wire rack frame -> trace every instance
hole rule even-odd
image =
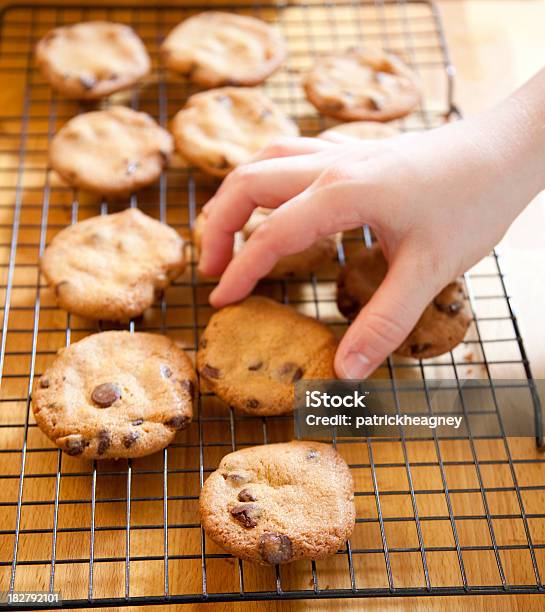
[[[138,7],[24,6],[4,9],[0,42],[0,74],[5,86],[20,92],[20,114],[0,116],[6,132],[0,137],[0,265],[3,308],[0,362],[0,489],[0,590],[63,590],[65,608],[215,601],[464,594],[541,593],[545,540],[542,536],[544,479],[524,481],[524,468],[545,466],[545,460],[532,449],[513,447],[505,436],[493,380],[506,371],[517,373],[536,404],[536,432],[541,432],[540,412],[530,368],[496,252],[465,277],[475,320],[464,349],[473,351],[468,361],[458,349],[441,359],[415,363],[389,358],[381,371],[395,385],[409,373],[423,381],[423,397],[430,411],[427,380],[447,376],[459,381],[475,369],[490,382],[492,415],[496,418],[502,435],[485,437],[471,434],[462,442],[431,435],[428,440],[411,440],[402,430],[397,438],[333,440],[352,468],[356,485],[357,525],[353,539],[331,561],[300,563],[262,575],[252,567],[214,547],[202,531],[195,510],[198,491],[223,454],[240,447],[291,438],[291,417],[249,418],[216,406],[210,393],[200,393],[195,422],[169,447],[152,459],[103,464],[77,462],[51,447],[37,429],[29,410],[33,382],[60,347],[103,328],[58,310],[36,264],[50,238],[62,227],[98,213],[137,206],[188,235],[198,210],[218,184],[192,169],[174,169],[162,175],[157,185],[120,203],[93,200],[58,183],[47,167],[47,145],[62,122],[87,109],[57,97],[34,68],[32,47],[51,26],[96,18],[116,19],[131,24],[143,38],[155,63],[158,45],[173,24],[206,6]],[[426,103],[408,119],[397,122],[400,130],[429,128],[460,115],[453,101],[453,71],[436,6],[425,0],[310,2],[227,5],[224,9],[249,13],[278,24],[289,42],[290,56],[284,68],[265,85],[266,92],[296,118],[305,133],[313,134],[331,125],[306,105],[298,85],[299,74],[319,52],[365,42],[400,53],[421,76]],[[199,279],[193,262],[186,274],[173,285],[145,318],[130,322],[127,329],[163,332],[181,341],[193,354],[210,312],[206,298],[212,284]],[[334,273],[326,272],[308,279],[264,283],[262,291],[326,321],[341,333],[346,325],[335,310]],[[163,126],[191,92],[186,85],[170,79],[156,66],[153,79],[121,101],[153,114]],[[338,256],[342,265],[349,249],[372,242],[369,229],[346,236]],[[449,542],[429,540],[429,528],[439,524],[449,533]],[[114,595],[103,588],[103,567],[117,578]],[[436,558],[443,564],[452,559],[451,573],[438,579]],[[466,525],[482,525],[486,541],[467,533]],[[150,506],[161,520],[143,521],[142,506]],[[506,540],[503,534],[517,522],[520,538]],[[494,579],[475,570],[488,558]],[[138,583],[154,572],[159,579],[139,590]],[[512,562],[521,563],[523,554],[527,572],[517,575]],[[104,523],[105,508],[121,508]],[[504,471],[505,480],[495,481],[490,472]],[[508,508],[497,503],[499,495],[512,500]],[[408,503],[404,510],[390,503],[400,498]],[[144,532],[151,549],[143,549],[139,537]],[[103,538],[113,539],[115,546],[105,549]],[[463,406],[466,417],[476,412],[472,406]],[[417,454],[422,443],[428,444],[427,454]],[[76,555],[67,553],[67,542],[72,542]],[[189,582],[180,573],[194,572]],[[217,585],[217,563],[223,579]],[[432,469],[435,478],[422,477]]]

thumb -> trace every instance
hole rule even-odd
[[[385,278],[369,302],[360,312],[342,339],[335,357],[335,369],[338,376],[344,379],[364,379],[375,370],[389,354],[393,352],[407,337],[417,322],[424,310],[435,294],[433,280],[425,280],[432,276],[419,273],[419,265],[414,258],[397,256],[393,261]]]

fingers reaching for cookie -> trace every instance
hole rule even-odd
[[[321,188],[317,180],[313,185],[273,212],[266,221],[256,230],[240,253],[229,263],[218,286],[210,296],[211,303],[217,307],[241,299],[253,289],[258,280],[267,274],[282,257],[294,254],[308,248],[322,238],[361,225],[361,202],[352,198],[349,203],[343,196],[329,198],[328,187]]]
[[[519,125],[523,137],[516,142],[511,139],[513,117],[510,103],[498,110],[430,131],[369,141],[347,140],[312,153],[263,160],[241,167],[228,179],[208,207],[203,241],[202,268],[220,273],[231,256],[230,232],[240,229],[256,206],[275,208],[226,267],[219,283],[209,298],[216,308],[243,299],[280,259],[306,249],[321,237],[369,224],[383,250],[388,268],[373,289],[373,296],[354,304],[356,319],[341,342],[335,360],[335,371],[342,378],[367,377],[393,351],[423,359],[447,351],[463,339],[470,320],[462,287],[455,279],[489,252],[506,231],[512,221],[543,186],[531,131]]]
[[[223,272],[232,256],[233,234],[242,229],[256,207],[275,208],[301,193],[317,177],[326,162],[311,155],[304,155],[293,158],[265,160],[259,161],[231,174],[226,180],[223,188],[205,209],[206,221],[206,230],[203,235],[200,269],[206,275],[217,275]],[[260,228],[257,235],[261,235],[264,230]],[[266,222],[271,222],[272,214]]]
[[[320,187],[325,185],[337,171],[330,167],[349,163],[353,155],[357,155],[361,161],[372,157],[379,152],[381,145],[378,141],[350,141],[344,149],[339,149],[335,144],[315,139],[291,139],[274,142],[260,153],[258,161],[244,165],[229,174],[215,195],[203,208],[207,223],[202,238],[199,268],[204,275],[213,276],[221,274],[226,268],[233,255],[233,234],[243,228],[255,208],[261,207],[275,209],[282,206],[282,214],[278,211],[269,216],[265,228],[271,224],[289,230],[289,221],[283,225],[284,213],[289,207],[298,206],[312,194],[306,191],[311,185],[318,187],[318,181],[325,170],[329,173],[321,179]],[[301,232],[301,226],[295,226],[302,241],[306,241],[304,247],[302,242],[293,250],[286,244],[287,236],[273,233],[276,239],[275,256],[270,264],[271,268],[283,256],[299,252],[312,244],[318,238],[335,234],[343,229],[344,223],[331,223],[331,212],[318,205],[314,208],[309,225]],[[267,274],[269,270],[257,261],[260,273]],[[260,241],[266,230],[260,227],[257,237]],[[330,231],[327,226],[339,226]],[[351,149],[355,142],[358,151]]]

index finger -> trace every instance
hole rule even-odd
[[[314,190],[311,187],[271,214],[252,234],[242,249],[228,265],[218,285],[210,295],[210,301],[213,306],[220,307],[243,298],[250,293],[258,281],[269,273],[281,257],[302,251],[309,247],[319,238],[362,225],[361,212],[361,202],[350,202],[351,194],[342,189],[340,193],[332,194],[328,189]]]
[[[205,208],[206,218],[203,233],[199,269],[206,275],[215,276],[221,274],[226,267],[232,255],[234,238],[234,234],[242,229],[256,207],[275,208],[303,191],[320,173],[327,162],[319,153],[285,158],[263,160],[239,167],[225,179],[225,185]]]

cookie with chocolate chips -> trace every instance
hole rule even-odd
[[[250,88],[225,87],[202,92],[191,96],[182,110],[177,113],[172,122],[172,129],[176,148],[183,157],[206,172],[215,176],[224,177],[235,167],[248,161],[261,149],[274,139],[281,136],[297,136],[299,131],[295,123],[283,114],[281,109],[259,90]]]
[[[93,217],[65,228],[56,235],[45,250],[40,262],[41,271],[49,284],[54,287],[58,304],[67,311],[88,318],[121,321],[138,316],[153,303],[156,293],[166,288],[185,269],[184,242],[175,230],[135,209],[127,209],[120,213]]]
[[[96,100],[121,90],[129,88],[150,71],[150,60],[142,41],[130,27],[122,24],[99,21],[92,21],[59,27],[48,32],[36,45],[36,60],[46,78],[54,88],[67,97],[83,100]]]
[[[237,409],[248,414],[261,416],[289,413],[293,408],[294,384],[299,379],[335,379],[333,364],[337,343],[333,332],[323,323],[299,313],[290,307],[264,297],[253,296],[239,303],[225,307],[212,316],[202,337],[197,357],[197,366],[201,377],[220,398]]]
[[[184,76],[201,87],[207,88],[225,85],[258,85],[276,70],[285,57],[286,52],[284,40],[276,30],[263,21],[252,17],[217,11],[206,11],[186,19],[170,32],[161,46],[161,55],[168,68]]]
[[[167,337],[148,333],[131,333],[123,331],[110,331],[92,335],[61,350],[36,383],[32,397],[32,407],[37,424],[52,442],[69,455],[90,459],[111,459],[139,457],[159,451],[171,443],[177,431],[188,427],[192,417],[196,378],[193,366],[186,353]]]
[[[406,340],[396,349],[395,353],[402,356],[420,359],[435,357],[451,350],[463,341],[472,319],[462,280],[456,280],[445,287],[427,307]],[[337,304],[340,312],[350,319],[354,319],[362,308],[370,299],[386,275],[388,267],[387,262],[379,246],[375,244],[372,248],[363,250],[351,257],[339,275],[337,285]]]
[[[283,564],[302,559],[322,559],[342,548],[354,529],[355,517],[353,482],[348,466],[337,452],[329,445],[312,442],[294,441],[247,448],[231,453],[222,459],[218,468],[205,482],[200,495],[200,511],[203,528],[212,540],[233,555],[263,565]]]
[[[113,197],[127,195],[157,180],[163,170],[167,165],[173,150],[173,141],[169,133],[158,125],[150,115],[122,106],[112,106],[106,110],[94,111],[81,114],[69,120],[52,139],[49,150],[49,161],[51,166],[70,186]]]
[[[268,274],[266,278],[277,279],[296,277],[304,277],[317,272],[322,268],[337,261],[337,249],[342,237],[342,232],[333,235],[321,237],[313,244],[303,251],[282,257]],[[267,218],[272,211],[268,209],[259,207],[254,210],[250,218],[242,230],[235,237],[234,253],[239,252],[251,235]],[[203,213],[200,213],[195,220],[192,233],[193,243],[199,255],[203,231],[206,220]]]
[[[415,74],[404,63],[400,58],[392,54],[376,50],[349,49],[343,53],[330,55],[319,58],[305,77],[303,84],[308,99],[322,114],[346,121],[364,120],[377,121],[387,121],[408,115],[420,102],[420,93]]]

